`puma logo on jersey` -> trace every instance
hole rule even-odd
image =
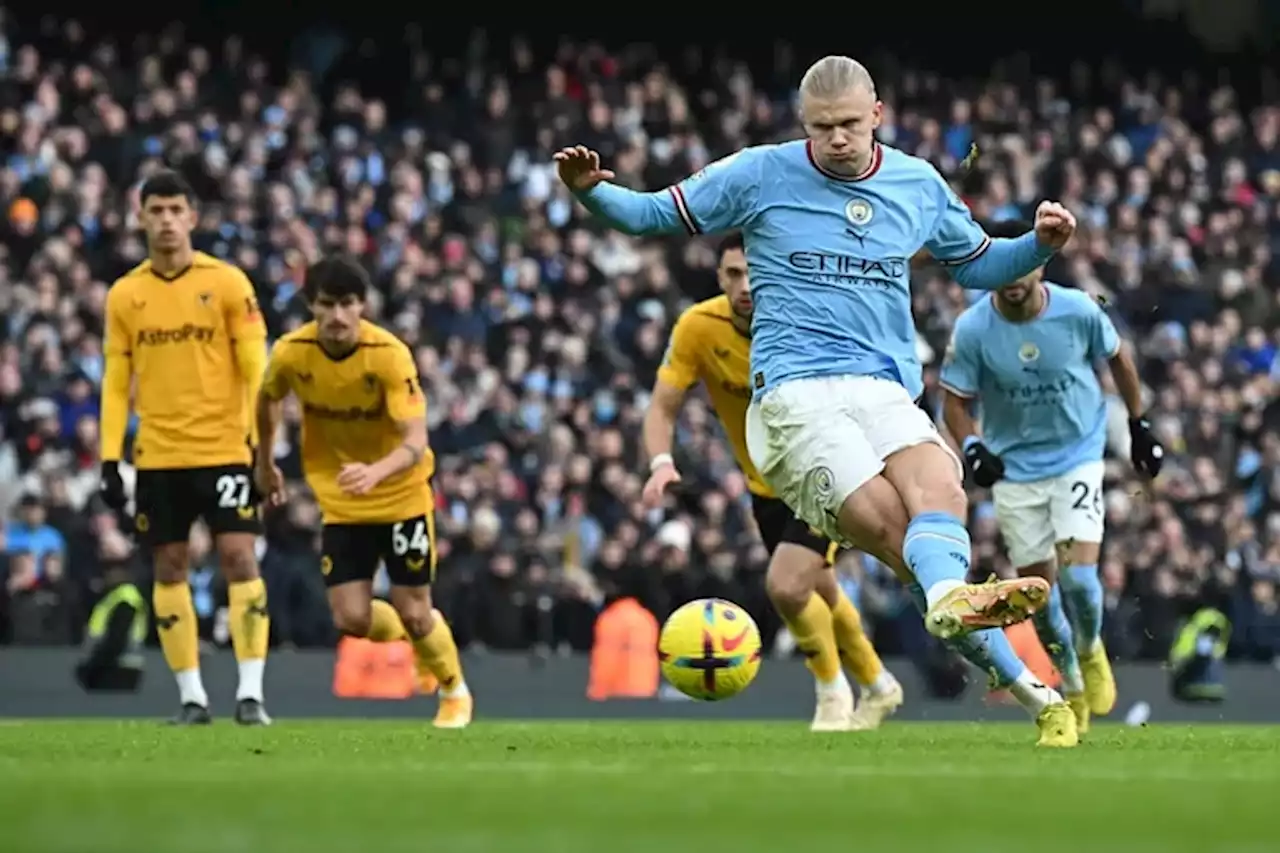
[[[167,631],[179,622],[180,618],[178,615],[164,616],[157,615],[155,621],[158,629]]]
[[[713,347],[713,352],[716,358],[721,359],[726,359],[732,354],[730,349],[719,347]]]

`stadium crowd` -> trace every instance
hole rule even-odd
[[[109,565],[139,559],[125,525],[97,503],[97,408],[103,303],[109,282],[145,257],[134,214],[138,181],[165,164],[181,169],[203,199],[198,247],[239,264],[254,281],[273,337],[307,317],[298,293],[302,269],[324,251],[343,250],[362,260],[377,283],[376,316],[414,346],[430,404],[441,565],[436,597],[462,646],[543,652],[588,647],[596,608],[607,595],[634,592],[661,617],[688,598],[714,594],[744,603],[771,638],[779,632],[761,588],[766,555],[754,536],[745,486],[704,403],[687,406],[677,436],[684,487],[664,513],[641,509],[640,421],[672,321],[684,305],[715,292],[713,242],[638,240],[603,232],[558,184],[549,154],[567,141],[593,146],[628,186],[659,189],[738,147],[797,136],[792,90],[731,63],[660,62],[647,50],[568,45],[548,64],[520,41],[495,45],[451,69],[418,57],[404,103],[389,104],[350,86],[320,85],[333,54],[318,37],[293,68],[271,67],[236,40],[198,45],[172,30],[128,44],[93,40],[82,25],[66,22],[34,32],[0,31],[0,199],[4,212],[0,290],[0,518],[0,642],[72,643]],[[881,140],[931,160],[958,185],[980,219],[1025,216],[1041,197],[1059,198],[1079,215],[1082,230],[1048,275],[1102,299],[1137,347],[1157,432],[1172,455],[1157,483],[1139,483],[1128,468],[1124,409],[1115,401],[1104,558],[1109,650],[1121,658],[1163,658],[1183,616],[1203,605],[1219,606],[1234,620],[1233,654],[1266,661],[1280,657],[1280,411],[1274,391],[1280,368],[1280,107],[1189,73],[1177,82],[1081,64],[1059,80],[1020,75],[955,83],[922,69],[896,69],[877,78],[887,110]],[[274,449],[296,486],[287,507],[269,515],[263,562],[276,641],[303,646],[333,642],[318,565],[318,511],[301,484],[295,434]],[[936,367],[967,296],[937,267],[917,271],[914,302],[931,406],[936,406]],[[857,557],[841,564],[884,651],[909,645],[905,626],[919,621],[885,570]],[[225,643],[221,593],[206,535],[197,530],[191,579],[206,638]],[[976,575],[1007,571],[987,495],[972,494]],[[975,143],[980,155],[967,171],[960,165]]]

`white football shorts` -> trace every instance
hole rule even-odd
[[[837,527],[836,516],[847,497],[884,470],[884,460],[897,451],[930,441],[945,449],[955,462],[958,474],[964,476],[961,462],[946,444],[930,417],[914,403],[904,387],[892,381],[866,376],[841,376],[794,380],[771,389],[749,406],[746,421],[747,452],[766,482],[801,519],[835,541],[849,544]]]
[[[1104,462],[1099,460],[1083,464],[1059,476],[1032,482],[1000,481],[992,488],[997,521],[1014,567],[1021,568],[1053,559],[1056,544],[1071,541],[1098,543],[1102,541],[1105,524],[1105,504],[1103,492]]]

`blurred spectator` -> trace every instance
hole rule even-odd
[[[46,511],[38,496],[26,493],[19,501],[16,516],[5,528],[4,549],[8,564],[5,590],[10,601],[9,614],[14,642],[40,645],[65,643],[71,639],[70,625],[62,594],[66,553],[66,543],[61,534],[47,522]]]

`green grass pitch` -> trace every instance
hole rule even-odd
[[[477,724],[465,732],[435,732],[427,722],[284,722],[268,729],[239,729],[224,721],[206,729],[171,729],[154,722],[0,722],[0,848],[9,853],[439,853],[680,853],[781,853],[794,846],[800,850],[989,853],[1271,851],[1280,850],[1280,729],[1211,727],[1100,728],[1077,750],[1055,752],[1034,750],[1032,725],[892,723],[873,733],[812,736],[802,724],[620,723]]]

